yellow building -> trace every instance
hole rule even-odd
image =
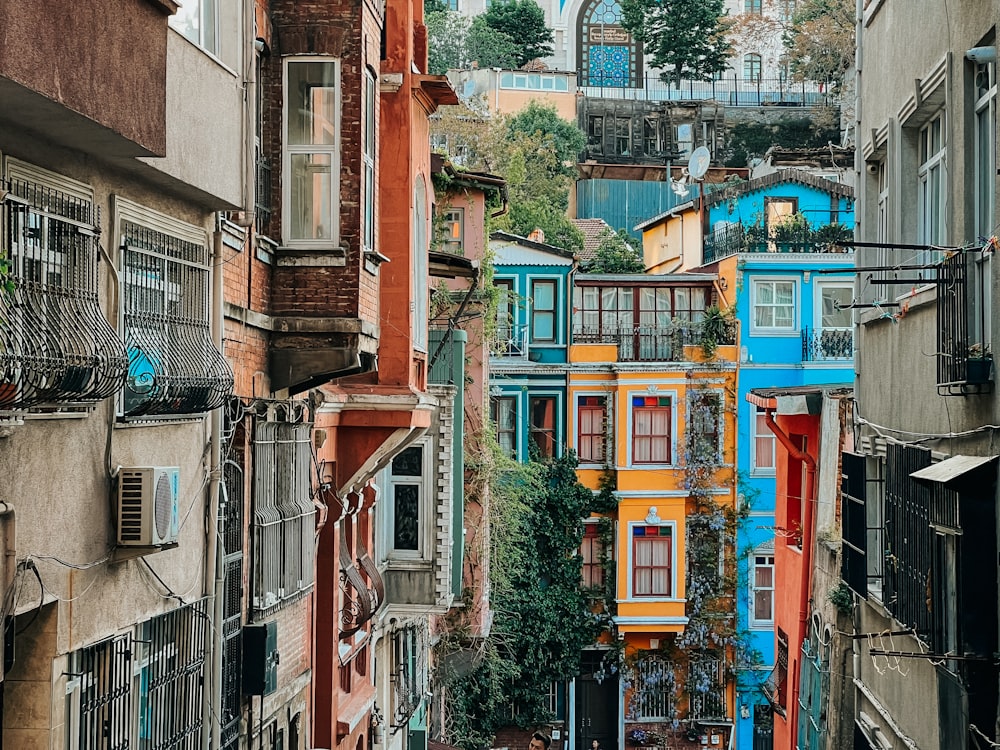
[[[736,353],[735,328],[715,312],[719,292],[715,275],[697,274],[608,276],[580,274],[574,280],[573,343],[569,351],[567,436],[579,459],[578,478],[591,489],[613,486],[614,503],[587,523],[583,552],[585,584],[607,590],[616,635],[606,639],[624,647],[625,670],[619,688],[618,735],[637,745],[643,738],[661,746],[687,734],[727,745],[734,718],[731,647],[734,565]],[[586,655],[578,695],[605,692],[588,689],[588,661],[597,664],[599,659]],[[604,581],[613,569],[614,581]],[[601,563],[610,556],[613,566]]]

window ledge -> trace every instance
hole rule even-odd
[[[346,247],[297,248],[281,246],[277,248],[277,265],[287,267],[341,267],[346,266]]]

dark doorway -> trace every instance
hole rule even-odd
[[[597,741],[601,750],[615,750],[618,746],[618,721],[619,687],[618,674],[610,672],[609,667],[615,658],[614,653],[604,650],[587,650],[582,653],[581,674],[576,683],[575,719],[576,725],[576,750],[591,750],[593,741]],[[608,657],[608,664],[603,660]]]

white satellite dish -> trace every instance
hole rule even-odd
[[[695,149],[690,156],[688,166],[688,172],[693,179],[698,180],[702,179],[705,175],[710,166],[711,160],[711,153],[706,147],[702,146]]]

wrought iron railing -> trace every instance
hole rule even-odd
[[[636,720],[670,720],[674,718],[677,684],[675,663],[655,655],[645,655],[638,660],[634,667],[634,688],[633,702]]]
[[[221,513],[223,520],[222,540],[225,559],[222,635],[222,693],[220,723],[221,727],[220,742],[222,750],[238,750],[242,712],[242,621],[244,506],[244,473],[242,467],[234,461],[227,461],[223,467],[224,483],[224,505]]]
[[[727,718],[726,691],[726,669],[724,661],[720,659],[693,659],[689,665],[686,690],[690,697],[689,720],[722,720]]]
[[[376,566],[361,543],[356,540],[347,540],[347,524],[341,523],[339,531],[340,537],[339,549],[340,577],[342,604],[340,615],[340,639],[347,639],[359,631],[374,616],[385,601],[384,583]],[[352,558],[350,541],[356,542],[358,551],[356,556]]]
[[[132,417],[204,413],[220,406],[233,389],[233,374],[228,363],[212,342],[209,326],[210,313],[208,308],[210,278],[207,248],[202,244],[191,242],[130,222],[125,222],[122,251],[123,265],[125,343],[128,354],[128,373],[123,399],[125,416]]]
[[[817,331],[803,326],[802,335],[802,357],[804,361],[849,360],[854,358],[854,346],[853,329],[828,329]]]
[[[494,333],[490,342],[490,353],[496,357],[509,357],[527,359],[528,353],[527,325],[510,325],[508,326],[499,326]]]
[[[979,330],[985,330],[986,301],[991,290],[982,287],[974,271],[975,253],[957,252],[938,263],[937,326],[937,386],[940,395],[962,395],[991,392],[994,377],[992,355],[988,342],[973,341],[970,334],[970,319]]]
[[[258,155],[256,161],[255,211],[256,227],[258,232],[268,235],[272,214],[272,171],[270,160],[265,157]]]
[[[586,73],[579,73],[579,92],[590,98],[638,101],[690,101],[713,100],[731,107],[779,106],[797,107],[812,106],[826,106],[835,98],[828,85],[802,81],[792,81],[784,77],[764,78],[757,76],[745,79],[737,76],[729,76],[719,80],[709,81],[683,80],[678,85],[664,82],[656,75],[648,76],[636,86],[628,87],[591,85]]]
[[[99,216],[90,201],[25,181],[15,180],[1,186],[9,191],[0,205],[5,232],[0,256],[6,256],[9,266],[6,276],[0,272],[0,410],[19,410],[95,403],[112,395],[121,388],[126,373],[126,356],[124,347],[101,310],[98,297]]]
[[[839,224],[827,224],[815,228],[803,227],[787,231],[781,230],[770,233],[760,225],[743,226],[740,222],[719,227],[705,235],[703,242],[703,263],[709,263],[737,253],[807,253],[811,254],[844,253],[849,249],[841,243],[851,240],[851,232],[846,226]]]
[[[640,326],[615,329],[606,329],[587,327],[576,327],[573,332],[574,344],[611,344],[617,346],[619,361],[653,361],[676,362],[686,361],[684,347],[691,345],[702,345],[709,342],[710,336],[700,324],[684,326]],[[716,336],[710,340],[713,346],[734,344],[736,335],[735,326],[728,326],[722,337]]]

